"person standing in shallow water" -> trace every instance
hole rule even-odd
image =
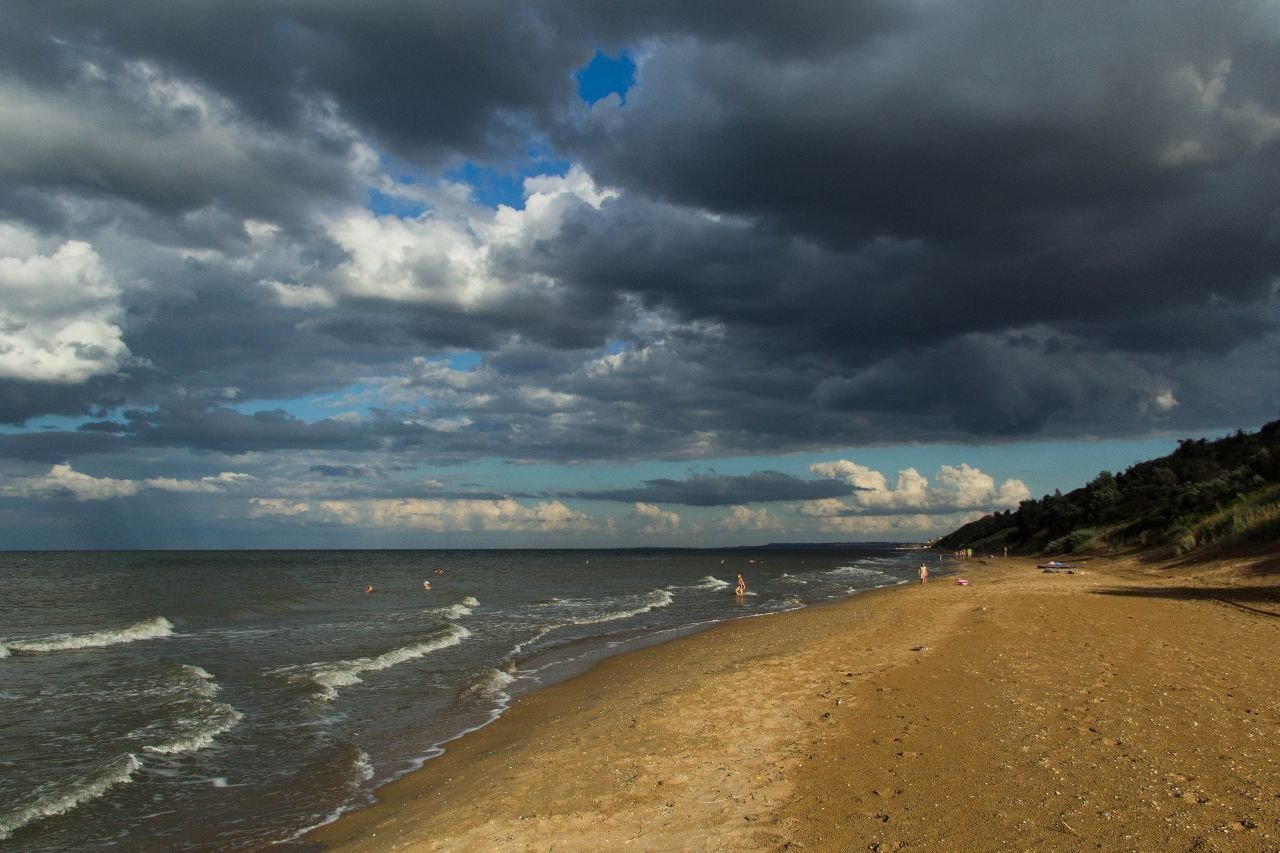
[[[929,572],[926,564],[922,562],[919,568],[919,581],[922,586],[927,581]]]
[[[737,586],[735,590],[735,595],[739,597],[744,596],[747,589],[745,581],[741,573],[737,573]]]

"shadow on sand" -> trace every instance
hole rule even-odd
[[[1134,554],[1139,563],[1158,566],[1163,569],[1174,570],[1208,567],[1228,561],[1240,563],[1237,570],[1241,575],[1265,575],[1280,574],[1280,551],[1273,542],[1261,546],[1243,547],[1210,547],[1181,556],[1175,555],[1171,548],[1152,549]]]
[[[1280,618],[1280,585],[1239,587],[1223,586],[1162,586],[1114,588],[1095,590],[1093,594],[1189,601],[1216,601],[1262,615]]]

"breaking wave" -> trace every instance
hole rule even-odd
[[[121,629],[92,632],[83,634],[59,634],[37,639],[0,642],[0,657],[7,657],[14,653],[22,654],[96,648],[170,636],[174,633],[172,623],[161,615]]]
[[[361,674],[388,669],[402,663],[420,658],[442,649],[458,645],[472,634],[467,629],[451,623],[446,629],[444,635],[431,641],[404,646],[374,657],[365,657],[348,660],[292,666],[271,670],[273,674],[282,675],[294,682],[310,681],[322,689],[315,696],[320,701],[333,701],[337,696],[339,688],[361,683]]]
[[[635,606],[620,610],[613,610],[600,613],[576,617],[569,620],[569,624],[578,625],[596,624],[625,619],[671,605],[674,601],[674,597],[668,590],[656,589],[640,596]]]
[[[851,576],[858,577],[891,577],[888,574],[877,569],[864,566],[841,566],[827,572],[827,574],[847,577]]]
[[[97,772],[79,777],[67,783],[50,786],[37,801],[0,818],[0,840],[9,839],[16,830],[33,822],[70,811],[83,803],[99,798],[115,785],[130,782],[133,776],[143,765],[135,755],[128,753],[117,758]]]
[[[458,603],[439,609],[437,612],[441,613],[446,619],[453,620],[462,618],[473,614],[473,608],[479,606],[479,601],[472,596],[466,596]]]
[[[181,712],[179,730],[161,743],[142,747],[145,751],[161,754],[178,754],[199,751],[211,745],[218,736],[235,727],[243,718],[243,714],[231,706],[224,703],[212,701],[220,689],[209,673],[198,666],[181,665],[183,677],[174,687],[183,694],[178,699]]]
[[[463,696],[481,696],[498,701],[504,708],[511,698],[505,689],[516,680],[514,675],[502,669],[490,668],[481,675],[462,692]]]
[[[515,645],[510,654],[516,658],[536,642],[559,628],[598,624],[626,619],[671,605],[675,599],[670,591],[663,589],[655,589],[646,593],[624,596],[612,602],[579,599],[571,600],[558,600],[549,603],[570,611],[563,620],[543,626],[531,637]],[[615,603],[624,605],[623,609],[594,610],[603,605]],[[580,615],[571,612],[583,610],[589,611]]]
[[[731,586],[729,582],[722,580],[708,574],[698,583],[693,586],[693,588],[702,589],[716,589],[725,588]]]

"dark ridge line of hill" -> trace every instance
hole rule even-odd
[[[1104,470],[1088,484],[1064,495],[1060,492],[1021,502],[1017,510],[994,513],[965,525],[938,540],[936,546],[947,551],[970,547],[979,552],[1003,550],[1021,554],[1078,553],[1118,548],[1168,548],[1181,555],[1215,543],[1250,545],[1280,541],[1280,422],[1267,423],[1255,434],[1243,430],[1215,441],[1185,439],[1167,456],[1135,464],[1119,475]]]

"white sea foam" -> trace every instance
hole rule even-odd
[[[710,575],[706,575],[698,584],[695,584],[693,588],[704,589],[717,589],[732,586],[729,582],[722,580]]]
[[[458,644],[471,635],[467,629],[451,623],[443,636],[430,641],[397,648],[379,656],[279,668],[270,672],[279,675],[283,675],[294,682],[311,681],[322,689],[315,697],[323,702],[335,700],[339,688],[361,683],[361,673],[384,670],[397,665]]]
[[[656,609],[663,608],[672,604],[675,598],[669,591],[662,589],[655,589],[641,597],[636,606],[620,610],[609,611],[589,616],[576,617],[570,620],[570,624],[581,625],[596,624],[630,618]]]
[[[646,593],[622,597],[613,603],[625,605],[623,609],[608,610],[569,617],[563,620],[544,626],[531,637],[515,645],[511,652],[511,656],[518,657],[529,647],[553,631],[563,627],[590,625],[622,620],[636,616],[671,605],[675,599],[671,592],[665,589],[655,589]],[[556,605],[570,610],[593,609],[610,602],[587,599],[575,599],[573,600],[557,600]]]
[[[359,748],[352,765],[352,775],[348,781],[348,787],[353,794],[357,794],[375,775],[375,769],[368,753]],[[287,843],[296,841],[315,829],[333,822],[342,815],[360,806],[361,803],[352,801],[339,806],[317,822],[299,829],[283,841]],[[372,803],[372,796],[367,794],[368,801]],[[434,754],[440,754],[441,750]]]
[[[144,746],[145,751],[162,754],[176,754],[194,752],[204,749],[211,745],[218,736],[235,727],[243,718],[243,714],[232,707],[222,703],[215,703],[208,713],[196,719],[184,720],[189,730],[182,735],[162,744]]]
[[[184,685],[189,691],[205,698],[211,698],[217,695],[221,688],[216,682],[213,675],[197,665],[182,664],[181,669],[185,676]]]
[[[473,614],[473,608],[479,606],[479,601],[472,596],[466,596],[459,602],[451,605],[425,610],[421,613],[438,615],[448,620],[457,620]]]
[[[487,670],[463,691],[463,696],[482,696],[491,700],[496,700],[504,710],[511,698],[506,688],[516,680],[514,675],[502,669],[491,668]]]
[[[218,736],[235,727],[243,718],[243,714],[228,704],[212,701],[220,689],[213,676],[201,667],[193,665],[181,665],[181,678],[174,683],[165,685],[166,691],[174,694],[183,713],[179,720],[179,730],[158,744],[150,744],[143,747],[144,751],[161,754],[178,754],[199,751],[211,745]]]
[[[875,577],[888,577],[887,573],[865,566],[842,566],[831,570],[827,574],[842,576]]]
[[[161,615],[135,624],[123,629],[92,632],[84,634],[59,634],[37,639],[8,641],[0,645],[6,651],[1,657],[6,657],[13,653],[32,653],[97,648],[170,636],[174,633],[172,623]]]
[[[353,787],[358,788],[365,783],[373,779],[375,771],[370,755],[361,748],[353,764]]]
[[[144,766],[134,754],[124,754],[97,772],[80,777],[66,784],[53,786],[36,802],[0,818],[0,840],[9,839],[17,829],[44,818],[65,813],[84,803],[102,796],[108,790],[115,785],[130,782],[134,773]]]
[[[563,627],[561,624],[552,624],[542,628],[531,637],[518,643],[511,649],[511,657],[517,657],[522,654],[524,650],[558,628]]]

